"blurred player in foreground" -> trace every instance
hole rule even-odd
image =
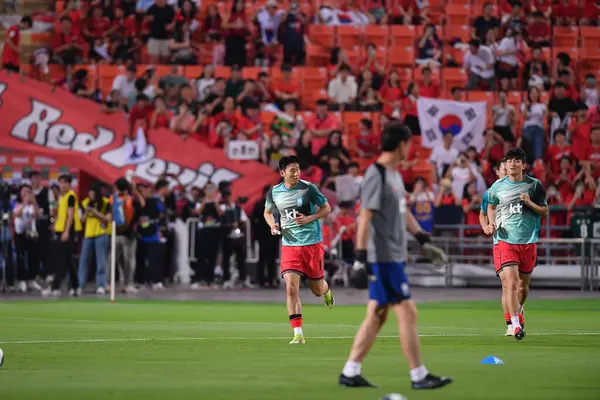
[[[502,284],[502,293],[501,302],[504,314],[504,318],[507,326],[505,336],[514,336],[514,329],[511,320],[509,311],[506,304],[506,292],[507,292],[505,279],[503,273],[498,274]],[[479,217],[480,224],[485,233],[489,223],[487,213],[489,201],[489,189],[484,192]],[[503,179],[506,175],[506,169],[505,160],[504,158],[499,161],[494,170],[498,180]],[[497,245],[498,243],[496,238],[493,238],[493,263],[496,271],[500,270],[499,259],[499,255],[497,249]]]
[[[506,164],[507,176],[493,184],[488,193],[488,216],[489,224],[486,230],[486,234],[494,234],[494,240],[498,242],[496,247],[497,257],[495,264],[497,274],[502,278],[506,303],[514,331],[515,340],[521,340],[525,337],[523,311],[528,294],[531,275],[537,263],[537,244],[542,217],[548,215],[548,209],[545,192],[539,180],[523,174],[526,167],[526,155],[520,147],[508,151],[505,158]]]
[[[400,340],[403,351],[409,363],[413,389],[432,389],[442,387],[452,382],[450,378],[431,375],[421,360],[419,339],[417,329],[417,310],[411,295],[407,277],[404,270],[407,258],[407,232],[411,232],[423,247],[424,254],[436,264],[446,263],[448,259],[446,254],[440,249],[432,245],[430,239],[422,230],[411,212],[407,209],[405,188],[398,167],[408,153],[411,137],[410,130],[403,124],[395,122],[386,125],[383,130],[381,140],[382,152],[376,162],[367,169],[361,186],[361,208],[358,222],[355,261],[353,268],[353,279],[356,283],[368,281],[369,297],[366,316],[356,335],[349,357],[339,378],[339,384],[350,387],[370,387],[374,386],[361,376],[361,365],[386,320],[390,306],[397,316]]]
[[[290,344],[298,344],[305,343],[302,328],[302,307],[299,295],[300,280],[303,275],[308,278],[312,292],[317,296],[323,296],[326,305],[330,310],[334,305],[334,298],[324,278],[324,249],[322,243],[322,235],[319,220],[331,212],[331,208],[327,200],[314,184],[300,179],[300,171],[299,160],[296,156],[286,156],[279,160],[279,169],[284,181],[275,186],[268,192],[265,205],[264,217],[271,230],[272,235],[282,235],[281,272],[286,284],[286,301],[290,322],[294,332],[294,337]],[[276,208],[280,216],[280,223],[276,223],[273,212]]]

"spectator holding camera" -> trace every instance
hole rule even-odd
[[[110,209],[110,203],[109,199],[103,196],[99,184],[93,184],[90,189],[87,197],[82,201],[81,206],[83,213],[81,219],[85,224],[84,236],[79,261],[79,282],[78,291],[82,291],[87,281],[87,275],[91,253],[94,252],[96,264],[96,294],[101,295],[105,295],[107,282],[106,277],[106,273],[109,225],[112,219],[112,213]]]
[[[39,267],[39,261],[37,245],[39,236],[37,231],[35,222],[41,211],[38,206],[30,185],[23,185],[20,190],[19,195],[19,200],[14,209],[15,248],[17,256],[17,278],[19,282],[18,287],[20,291],[26,292],[27,288],[37,290],[42,290],[35,280]]]

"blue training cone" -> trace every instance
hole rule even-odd
[[[497,365],[495,364],[504,364],[504,362],[500,359],[497,357],[493,356],[489,356],[485,358],[479,363],[486,365],[487,364]]]

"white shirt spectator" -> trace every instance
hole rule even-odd
[[[547,111],[546,105],[542,103],[536,103],[531,105],[530,109],[528,110],[527,115],[524,122],[523,127],[532,126],[536,126],[544,128],[544,116]],[[526,107],[523,103],[520,110],[524,113]]]
[[[492,78],[495,74],[493,66],[494,62],[494,57],[491,50],[485,46],[480,46],[479,49],[478,54],[474,55],[469,51],[467,51],[464,59],[464,69],[470,71],[474,74],[484,79],[488,79]],[[491,67],[487,68],[489,64]]]
[[[515,111],[514,107],[508,103],[504,108],[499,104],[495,104],[497,105],[492,106],[492,112],[493,116],[494,126],[500,126],[504,127],[509,125],[509,115],[512,113],[514,116]]]
[[[511,65],[516,66],[518,62],[516,55],[518,49],[515,38],[506,37],[501,40],[497,50],[501,52],[509,52],[509,54],[498,57],[498,60]]]
[[[339,75],[329,83],[328,90],[328,96],[334,103],[339,104],[346,104],[350,102],[356,98],[357,94],[358,86],[353,76],[349,75],[344,81],[340,75]]]
[[[263,44],[270,45],[277,41],[277,35],[281,21],[282,17],[286,12],[282,10],[278,10],[272,15],[265,7],[260,11],[256,17],[260,27],[261,37]]]
[[[318,24],[322,23],[328,26],[337,26],[344,25],[361,26],[368,25],[370,22],[368,15],[356,10],[346,12],[340,9],[331,8],[330,6],[322,6],[319,10],[318,14],[315,17],[315,23]]]
[[[136,79],[128,80],[126,74],[120,74],[115,77],[113,81],[111,92],[117,91],[121,97],[127,99],[130,93],[135,90],[135,83]]]
[[[208,95],[210,94],[210,90],[216,81],[216,78],[201,78],[196,80],[195,84],[196,88],[197,98],[198,101],[203,102]]]
[[[430,156],[429,161],[436,165],[438,176],[442,176],[445,165],[451,165],[457,158],[459,154],[458,150],[451,146],[450,149],[447,149],[443,146],[439,146],[434,148]]]
[[[23,208],[22,214],[14,219],[15,229],[15,233],[22,234],[29,230],[34,229],[35,213],[35,206],[31,204],[26,205],[18,204],[15,206],[15,210]]]
[[[364,176],[358,176],[354,177],[348,174],[344,174],[336,177],[335,180],[337,198],[339,202],[348,201],[355,201],[358,199],[360,192],[360,186]]]

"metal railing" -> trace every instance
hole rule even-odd
[[[198,218],[193,217],[186,220],[186,229],[189,235],[188,250],[188,263],[195,262],[197,261],[196,254],[196,234],[198,230],[198,225],[202,221]],[[246,255],[246,263],[256,263],[259,258],[259,251],[258,242],[252,240],[252,234],[251,225],[248,221],[245,225]]]

